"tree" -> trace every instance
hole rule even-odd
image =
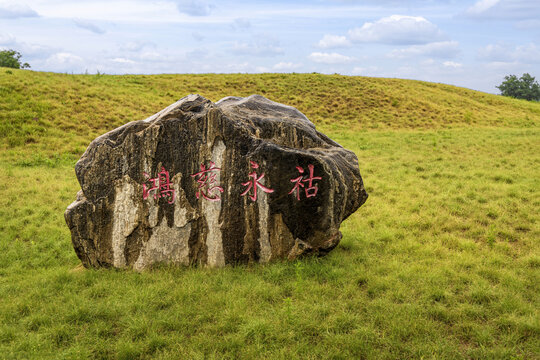
[[[30,68],[30,65],[27,63],[21,63],[20,59],[22,55],[17,51],[13,50],[9,49],[11,50],[1,50],[0,53],[0,67],[6,67],[18,69]]]
[[[504,80],[497,88],[501,91],[501,95],[520,99],[540,101],[540,86],[533,76],[527,73],[525,73],[518,79],[516,75],[509,75],[505,76]]]

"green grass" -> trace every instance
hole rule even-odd
[[[254,359],[362,359],[432,359],[536,359],[540,353],[540,105],[438,84],[402,80],[297,74],[112,76],[69,75],[15,71],[8,75],[0,68],[0,359]],[[72,167],[92,138],[127,121],[144,118],[188,93],[199,93],[214,101],[226,95],[263,94],[271,99],[298,107],[325,133],[356,153],[370,199],[342,225],[343,241],[329,256],[298,261],[217,269],[164,267],[140,274],[128,271],[80,269],[62,214],[79,189]]]

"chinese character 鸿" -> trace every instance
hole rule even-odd
[[[143,199],[147,199],[150,193],[150,192],[154,191],[153,195],[154,199],[162,197],[164,198],[168,198],[168,203],[171,204],[174,202],[175,196],[175,190],[170,188],[169,172],[162,166],[161,171],[156,178],[150,178],[150,175],[145,172],[143,174],[146,180],[152,184],[151,188],[144,184],[143,185]]]

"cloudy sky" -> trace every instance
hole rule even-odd
[[[123,74],[128,73],[206,73],[313,72],[415,79],[446,83],[494,93],[505,75],[529,73],[540,80],[540,0],[480,0],[472,1],[450,0],[292,0],[286,1],[148,0],[0,0],[0,49],[14,49],[19,51],[34,70],[59,72]]]

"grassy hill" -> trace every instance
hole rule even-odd
[[[366,130],[371,129],[420,129],[449,128],[461,126],[499,126],[522,127],[532,126],[540,116],[540,104],[491,95],[452,86],[418,81],[322,75],[318,74],[206,75],[157,75],[147,76],[73,75],[10,70],[0,70],[0,134],[4,148],[25,145],[27,149],[45,151],[48,155],[57,152],[79,155],[92,139],[104,132],[129,121],[143,119],[188,94],[198,93],[213,101],[229,95],[246,96],[257,93],[297,108],[322,129]]]
[[[536,358],[540,352],[540,104],[500,97],[446,85],[415,81],[307,74],[215,75],[71,75],[0,69],[0,359],[95,359],[262,358],[266,359],[435,358]],[[127,271],[80,269],[62,214],[80,189],[72,167],[93,138],[129,121],[145,118],[189,93],[198,93],[214,101],[228,95],[245,96],[256,93],[300,109],[319,129],[358,155],[361,171],[370,199],[342,225],[343,241],[325,258],[220,269],[192,268],[161,268],[140,274]]]

